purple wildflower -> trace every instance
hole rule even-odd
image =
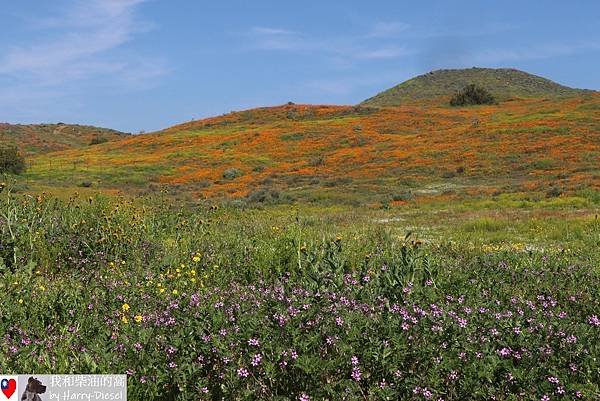
[[[255,354],[252,358],[251,362],[252,366],[257,366],[261,363],[262,357],[262,355],[260,354]]]
[[[352,373],[351,376],[353,380],[357,381],[357,382],[361,380],[362,373],[359,367],[357,366],[356,366],[352,369]]]

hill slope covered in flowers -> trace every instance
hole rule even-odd
[[[291,201],[360,204],[401,202],[408,199],[458,198],[520,192],[561,194],[600,186],[600,94],[588,94],[576,97],[548,99],[538,98],[516,99],[495,105],[455,108],[436,101],[429,101],[405,106],[376,108],[369,107],[288,105],[249,110],[179,125],[151,134],[132,136],[119,141],[39,156],[33,160],[33,166],[24,178],[32,185],[60,188],[72,187],[85,180],[102,189],[122,189],[141,192],[166,187],[189,194],[194,198],[239,199],[245,201]]]

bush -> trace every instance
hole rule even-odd
[[[231,168],[224,171],[222,177],[228,180],[232,180],[243,175],[243,172],[240,170],[235,168]]]
[[[316,167],[324,165],[325,161],[324,157],[322,156],[314,156],[308,161],[308,165],[311,167]]]
[[[20,154],[15,146],[0,146],[0,173],[9,173],[18,174],[22,173],[25,169],[25,161],[24,157]]]
[[[271,204],[279,202],[281,199],[281,194],[277,191],[272,189],[266,188],[260,188],[253,191],[248,194],[246,198],[248,202],[252,203],[256,203]]]
[[[414,194],[410,191],[406,191],[402,192],[399,192],[392,195],[392,200],[397,202],[402,201],[409,201],[414,199]]]
[[[546,197],[549,198],[554,198],[558,197],[563,193],[562,189],[556,186],[551,186],[549,190],[546,193]]]
[[[450,101],[450,105],[453,106],[479,105],[484,104],[495,104],[496,101],[492,94],[486,90],[486,89],[475,84],[469,84],[464,88],[453,96]]]
[[[344,185],[351,184],[353,181],[351,177],[338,177],[336,178],[335,178],[325,182],[324,185],[326,187],[335,187],[340,185]]]
[[[96,135],[95,138],[94,136],[90,142],[90,145],[95,145],[104,143],[108,142],[108,140],[107,138]]]

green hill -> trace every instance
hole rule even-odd
[[[86,147],[98,143],[106,142],[125,138],[130,135],[125,133],[110,129],[91,126],[59,123],[55,124],[16,124],[0,123],[0,143],[5,144],[14,144],[18,146],[20,151],[28,155]]]
[[[450,96],[467,85],[473,83],[483,87],[493,94],[496,99],[501,100],[518,97],[525,98],[556,97],[571,96],[593,91],[572,88],[561,85],[545,78],[514,69],[504,68],[495,69],[489,68],[474,68],[465,69],[446,69],[434,71],[415,77],[364,101],[362,105],[377,106],[392,106],[412,102],[440,98],[445,98]]]

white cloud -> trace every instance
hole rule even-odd
[[[298,33],[296,32],[284,29],[268,27],[253,27],[251,31],[258,34],[267,35],[294,35]]]
[[[368,34],[343,37],[314,37],[300,32],[276,27],[254,27],[247,31],[245,36],[250,42],[246,49],[266,51],[282,51],[323,56],[330,60],[334,60],[337,65],[349,66],[352,61],[363,60],[378,60],[399,58],[412,53],[402,46],[382,46],[374,43],[374,39],[383,39],[407,29],[408,25],[400,23],[376,23]]]
[[[252,41],[250,48],[256,50],[295,50],[312,47],[310,40],[299,33],[291,30],[274,27],[255,26],[244,35]]]
[[[25,77],[41,85],[54,85],[68,81],[81,80],[103,74],[115,74],[139,67],[139,63],[132,59],[127,60],[110,57],[109,52],[131,41],[135,35],[148,29],[150,25],[136,18],[136,8],[146,0],[77,0],[60,15],[53,18],[40,20],[36,30],[42,38],[31,43],[14,47],[3,52],[5,57],[0,57],[0,74],[18,76],[21,80]]]
[[[402,47],[385,47],[383,48],[373,49],[357,52],[355,55],[356,58],[371,60],[384,59],[392,59],[397,58],[408,55],[413,53]]]
[[[379,22],[374,25],[371,30],[366,36],[372,38],[378,38],[394,36],[409,29],[410,25],[405,23],[399,22]]]

